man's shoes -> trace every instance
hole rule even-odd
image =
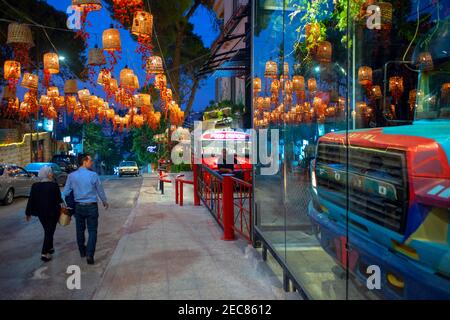
[[[51,261],[51,258],[46,255],[41,255],[41,260],[45,262],[47,262]]]
[[[94,258],[92,257],[87,257],[86,261],[87,259],[87,264],[92,265],[95,263],[94,260]]]

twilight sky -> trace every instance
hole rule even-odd
[[[136,43],[132,38],[130,32],[127,30],[120,29],[122,49],[122,59],[115,68],[115,78],[118,79],[120,70],[127,65],[134,70],[135,73],[139,78],[141,85],[143,84],[146,76],[145,72],[142,68],[140,55],[135,53]],[[91,34],[88,44],[88,48],[92,48],[97,43],[101,48],[101,37],[103,30],[109,28],[110,24],[114,22],[111,18],[109,11],[103,9],[99,11],[89,13],[88,20],[92,25],[87,27],[87,31]],[[209,47],[218,36],[218,32],[214,31],[209,15],[206,9],[200,7],[190,21],[194,26],[194,32],[201,37],[206,47]],[[214,100],[214,78],[212,77],[203,82],[202,86],[197,92],[193,107],[194,111],[201,111],[208,105],[210,100]],[[48,0],[47,2],[58,10],[66,12],[68,7],[71,5],[71,0]],[[93,89],[90,85],[86,85],[90,92],[104,98],[103,90],[99,87]],[[65,48],[57,48],[62,56]],[[83,86],[80,82],[79,87]]]

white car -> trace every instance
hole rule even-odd
[[[134,161],[122,161],[119,165],[118,169],[118,173],[119,177],[126,175],[131,175],[138,176],[139,174],[139,168],[136,162]]]
[[[0,201],[5,205],[10,205],[13,201],[15,197],[23,196],[28,197],[30,193],[31,187],[34,183],[40,180],[31,173],[20,167],[13,164],[0,164]]]

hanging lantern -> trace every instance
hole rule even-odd
[[[147,59],[146,64],[146,72],[149,74],[159,74],[164,73],[163,62],[161,57],[157,56],[151,56]]]
[[[22,85],[22,87],[32,90],[37,90],[38,88],[38,76],[34,74],[26,73],[25,73],[23,77],[21,85]]]
[[[59,58],[57,54],[49,52],[49,53],[44,54],[44,59],[43,57],[44,63],[44,70],[51,74],[55,74],[59,73]]]
[[[120,86],[123,87],[132,88],[134,85],[134,73],[132,69],[129,69],[126,65],[125,68],[120,71]]]
[[[279,80],[276,79],[272,81],[270,91],[273,94],[278,94],[279,90],[280,90],[280,86],[281,84]]]
[[[51,100],[50,97],[46,96],[47,95],[43,95],[40,97],[39,104],[42,106],[49,106],[51,104]]]
[[[369,95],[370,98],[376,100],[381,99],[382,97],[381,87],[378,85],[371,87],[371,89]]]
[[[416,65],[419,70],[424,71],[428,71],[433,70],[434,66],[433,61],[431,54],[432,53],[427,52],[423,52],[419,54],[416,61]]]
[[[81,103],[87,104],[90,98],[90,93],[88,89],[83,89],[78,91],[78,96]]]
[[[320,62],[324,63],[328,63],[331,62],[332,52],[332,46],[330,42],[326,41],[321,41],[318,45],[315,52],[315,59]]]
[[[157,74],[155,78],[155,87],[160,90],[167,86],[167,80],[165,75],[163,74]]]
[[[134,17],[131,31],[134,35],[142,37],[149,38],[152,36],[153,21],[153,17],[151,13],[144,11],[136,11],[134,15]]]
[[[47,96],[51,98],[58,97],[59,95],[59,91],[57,87],[49,87],[47,91]]]
[[[255,79],[254,77],[253,84],[253,88],[254,92],[261,92],[262,88],[261,79],[257,77]]]
[[[151,106],[151,95],[149,94],[137,94],[136,97],[136,106],[139,107],[147,106]]]
[[[109,92],[114,93],[118,90],[118,83],[117,79],[113,78],[111,78],[108,85],[108,90]]]
[[[34,46],[34,44],[31,29],[27,26],[23,24],[15,23],[11,23],[8,25],[7,44],[13,45],[16,44],[25,45],[25,47],[30,48]]]
[[[367,66],[363,66],[359,68],[358,73],[358,78],[359,84],[361,84],[363,86],[370,86],[372,83],[372,77],[373,71],[372,73],[372,68]]]
[[[271,98],[269,97],[264,97],[263,104],[262,103],[262,108],[265,110],[269,110],[271,107]]]
[[[169,88],[164,88],[166,89],[161,91],[161,95],[163,99],[163,100],[167,101],[171,101],[173,97],[172,90]]]
[[[315,78],[312,78],[308,79],[308,90],[311,92],[315,92],[317,89],[317,82]]]
[[[293,75],[293,87],[295,92],[301,91],[305,90],[305,80],[303,76],[299,75],[295,75],[294,77]]]
[[[4,79],[9,80],[17,80],[20,78],[21,74],[21,66],[19,62],[11,60],[6,60],[4,64]]]
[[[5,86],[3,88],[3,95],[2,99],[5,100],[15,99],[16,97],[16,89],[15,87]]]
[[[289,66],[288,62],[284,62],[283,67],[283,78],[288,79],[289,77]]]
[[[384,29],[390,29],[392,26],[392,21],[393,13],[392,4],[388,2],[378,2],[374,4],[377,8],[377,10],[380,14],[381,16],[381,28]]]
[[[270,61],[266,62],[266,63],[264,76],[267,78],[277,78],[278,70],[278,68],[276,62],[272,61]]]
[[[395,77],[390,77],[389,82],[389,90],[392,94],[395,99],[397,99],[402,95],[404,91],[403,78],[398,76],[393,76]]]
[[[77,81],[76,79],[70,79],[65,81],[64,90],[65,95],[70,94],[76,94],[78,90],[78,86]]]
[[[74,6],[80,9],[82,10],[80,11],[96,11],[101,10],[102,7],[101,0],[72,0],[72,6]]]
[[[138,75],[134,75],[133,80],[133,88],[136,89],[136,90],[140,88],[139,80],[137,76]]]
[[[110,51],[120,51],[121,49],[121,42],[119,30],[115,29],[111,26],[111,28],[104,31],[102,35],[102,42],[103,50]]]
[[[93,66],[98,66],[105,65],[106,63],[106,59],[102,48],[98,48],[97,44],[96,46],[88,51],[88,65]]]
[[[292,94],[293,90],[293,82],[291,80],[288,80],[284,81],[284,92],[287,94]]]
[[[100,86],[104,86],[108,83],[110,82],[111,77],[111,73],[108,69],[104,68],[101,71],[100,69],[99,75],[97,81],[97,82]]]

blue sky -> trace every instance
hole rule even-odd
[[[136,43],[132,38],[129,30],[120,29],[122,48],[122,59],[115,68],[115,77],[118,78],[119,72],[126,65],[133,69],[138,76],[141,84],[143,84],[146,76],[145,72],[141,66],[141,57],[135,53]],[[109,28],[110,24],[114,22],[111,18],[109,10],[103,9],[102,10],[89,13],[88,20],[92,25],[87,27],[87,31],[91,36],[88,42],[90,49],[97,43],[101,48],[101,35],[104,29]],[[206,9],[200,7],[190,20],[194,26],[194,32],[200,36],[206,47],[209,47],[218,36],[218,32],[215,32],[209,15]],[[204,82],[202,86],[197,92],[193,107],[194,111],[201,111],[208,105],[210,100],[214,100],[214,79],[210,78]],[[58,10],[66,12],[67,8],[71,5],[71,0],[48,0],[47,2]],[[93,89],[89,84],[85,86],[92,91],[90,92],[104,98],[103,90],[99,87]],[[64,52],[64,48],[57,48],[59,52]],[[78,87],[82,87],[81,83]]]

